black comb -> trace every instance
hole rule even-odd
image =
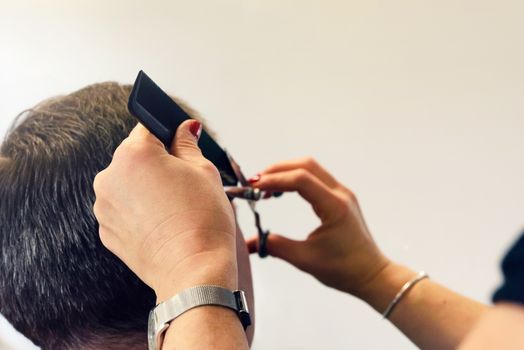
[[[153,134],[169,149],[175,135],[176,130],[181,123],[191,117],[153,81],[141,70],[136,79],[129,99],[128,106],[129,111],[133,115]],[[199,142],[199,146],[204,156],[214,164],[220,172],[223,184],[226,186],[237,186],[238,180],[232,168],[227,154],[207,132],[203,129]]]

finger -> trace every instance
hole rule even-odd
[[[308,171],[302,168],[271,174],[264,174],[259,177],[258,181],[252,183],[253,186],[262,190],[279,191],[297,191],[304,199],[310,203],[317,214],[323,222],[329,219],[333,215],[338,215],[344,207],[345,203],[345,199],[333,192],[329,187]]]
[[[129,135],[127,139],[139,141],[144,141],[151,142],[157,144],[162,145],[161,141],[157,138],[146,128],[140,123],[138,123],[132,130]]]
[[[265,170],[264,170],[263,174],[271,173],[275,173],[279,172],[292,170],[297,169],[303,169],[307,170],[321,180],[325,184],[330,188],[334,188],[339,186],[339,182],[324,168],[314,159],[309,157],[307,158],[303,158],[280,162],[272,165]]]
[[[181,159],[193,161],[194,160],[199,160],[203,158],[201,151],[198,145],[198,141],[202,131],[202,123],[196,120],[187,120],[180,124],[177,130],[170,150],[172,154]]]
[[[305,267],[308,261],[307,242],[294,240],[288,238],[280,235],[271,233],[267,239],[267,251],[269,255],[282,259],[301,269]],[[258,252],[258,237],[249,238],[247,242],[250,254]]]
[[[249,238],[246,242],[248,249],[249,254],[253,254],[258,252],[258,236],[254,236],[254,237]]]

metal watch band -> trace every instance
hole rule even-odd
[[[223,287],[208,285],[187,288],[175,296],[165,301],[152,310],[150,314],[149,325],[149,350],[160,350],[163,333],[167,330],[169,323],[187,311],[198,306],[211,305],[216,305],[229,308],[236,311],[245,330],[251,323],[248,307],[246,301],[244,291],[231,291]]]

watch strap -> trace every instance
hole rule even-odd
[[[229,308],[236,312],[245,330],[251,324],[251,320],[244,292],[239,290],[233,292],[225,288],[211,285],[203,285],[185,289],[173,297],[159,304],[151,311],[149,323],[149,350],[156,350],[160,349],[164,332],[168,329],[169,323],[187,311],[199,306],[212,305],[216,305]]]
[[[195,307],[207,305],[217,305],[229,308],[237,312],[237,302],[233,293],[228,289],[216,286],[204,285],[206,286],[197,286],[186,289],[169,299],[158,305],[155,309],[155,315],[157,324],[165,324],[175,319],[185,312]]]

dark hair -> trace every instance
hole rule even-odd
[[[115,345],[127,338],[128,348],[137,343],[146,347],[147,316],[155,301],[154,292],[100,243],[98,232],[98,225],[92,211],[94,196],[92,185],[95,175],[109,164],[115,149],[137,123],[127,110],[127,100],[132,87],[115,83],[93,84],[67,96],[50,99],[19,116],[7,136],[0,150],[0,312],[22,333],[43,349],[94,348],[108,348],[112,338]],[[182,103],[182,107],[192,115],[196,114]]]

